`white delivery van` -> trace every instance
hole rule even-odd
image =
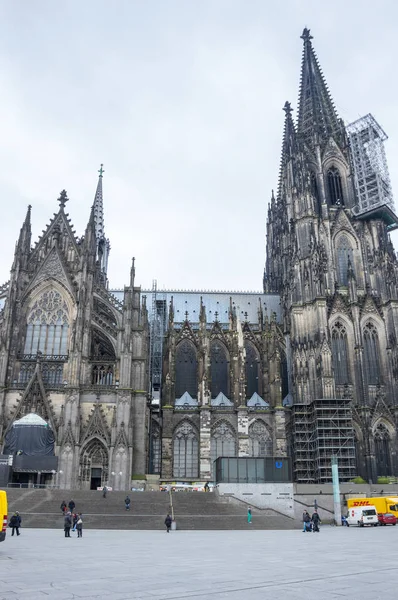
[[[347,517],[347,521],[350,526],[356,526],[362,527],[367,525],[372,526],[378,526],[378,517],[376,509],[374,506],[360,506],[358,507],[351,507],[348,511]]]

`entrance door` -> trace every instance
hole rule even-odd
[[[97,488],[102,486],[102,469],[100,468],[91,468],[91,472],[90,489],[93,490],[97,490]]]

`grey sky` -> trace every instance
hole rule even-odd
[[[160,287],[218,289],[261,290],[265,253],[265,225],[268,200],[277,184],[285,99],[297,104],[302,45],[299,37],[304,26],[310,26],[317,54],[341,117],[350,122],[371,111],[390,137],[386,145],[393,190],[398,196],[398,137],[396,64],[398,40],[397,9],[393,1],[335,1],[332,6],[318,1],[214,0],[101,1],[3,0],[0,4],[0,94],[1,127],[0,146],[1,249],[0,281],[8,280],[15,242],[29,202],[32,206],[33,240],[37,238],[58,206],[56,200],[63,187],[69,194],[68,211],[79,236],[83,233],[94,197],[99,165],[104,162],[105,229],[112,245],[108,275],[113,288],[128,282],[131,256],[136,256],[137,282],[147,288],[155,277]]]

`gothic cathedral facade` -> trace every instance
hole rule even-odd
[[[381,142],[384,133],[370,114],[359,124],[346,127],[337,114],[313,48],[311,32],[305,29],[297,121],[293,121],[291,104],[286,102],[280,176],[276,195],[272,192],[267,221],[267,254],[262,293],[168,292],[159,298],[135,285],[134,260],[128,285],[122,290],[109,291],[107,275],[109,244],[104,232],[101,166],[95,198],[84,236],[77,238],[66,210],[67,192],[60,193],[59,208],[35,246],[31,246],[31,210],[30,206],[18,238],[10,280],[0,290],[0,451],[10,427],[20,418],[33,412],[43,418],[54,432],[58,471],[42,478],[65,488],[93,489],[106,483],[116,489],[130,489],[132,478],[155,472],[164,480],[214,481],[214,460],[221,456],[291,456],[295,481],[317,483],[330,481],[330,458],[337,455],[343,482],[361,475],[367,482],[398,474],[397,443],[398,411],[395,393],[398,375],[398,261],[388,233],[398,227]],[[152,310],[147,310],[146,295],[151,301]]]

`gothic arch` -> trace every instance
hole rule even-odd
[[[330,334],[332,353],[332,357],[335,381],[336,385],[344,385],[352,382],[351,363],[351,356],[349,340],[350,338],[351,328],[347,328],[346,320],[340,317],[336,317],[330,324]]]
[[[23,307],[26,317],[31,310],[34,303],[45,293],[53,290],[59,293],[67,304],[68,312],[72,320],[76,315],[76,305],[75,300],[70,290],[58,281],[53,279],[39,282],[36,286],[31,289],[23,300]]]
[[[327,201],[328,205],[336,205],[330,200],[328,174],[329,172],[335,170],[339,173],[341,181],[341,190],[342,192],[341,205],[349,206],[348,179],[349,172],[345,161],[334,153],[330,155],[323,161],[322,167]]]
[[[389,429],[383,420],[380,420],[373,428],[373,435],[375,452],[376,470],[377,476],[391,476],[392,474],[391,443],[392,441]]]
[[[198,369],[197,350],[193,342],[187,339],[183,339],[177,344],[175,352],[175,397],[178,398],[182,397],[185,392],[188,392],[192,398],[197,398],[198,392]]]
[[[246,339],[244,343],[246,355],[245,360],[246,391],[246,398],[251,398],[255,392],[260,396],[262,396],[262,387],[260,351],[252,341]]]
[[[211,461],[212,471],[214,474],[214,461],[219,457],[230,457],[237,456],[237,441],[236,432],[233,426],[227,421],[223,419],[216,421],[211,430]]]
[[[186,478],[195,479],[198,477],[199,469],[199,438],[197,430],[193,423],[188,419],[183,419],[175,428],[173,434],[173,477],[178,478]]]
[[[97,360],[116,361],[116,347],[114,340],[109,336],[97,327],[92,326],[91,333],[91,357]]]
[[[81,483],[85,488],[89,488],[93,478],[100,480],[102,486],[108,482],[109,474],[109,457],[107,448],[104,441],[97,437],[93,437],[81,448],[80,459],[80,466],[79,475]]]
[[[30,295],[24,307],[24,320],[26,324],[23,342],[23,354],[36,355],[39,351],[44,355],[55,356],[66,355],[69,349],[74,310],[74,305],[63,287],[52,282],[47,282],[37,288],[36,293]]]
[[[229,398],[229,391],[230,387],[229,382],[229,355],[226,345],[216,338],[210,342],[210,361],[211,383],[211,398],[216,398],[221,393],[222,393]]]
[[[267,424],[261,419],[255,419],[249,426],[248,434],[249,436],[249,456],[253,457],[272,456],[273,452],[273,443],[272,434]]]
[[[377,320],[369,317],[361,320],[361,324],[363,351],[363,356],[364,368],[368,384],[373,385],[377,385],[383,382],[384,377],[383,376],[383,354],[382,349],[386,347],[384,335],[380,336],[380,331],[384,332],[384,328],[381,329]]]

